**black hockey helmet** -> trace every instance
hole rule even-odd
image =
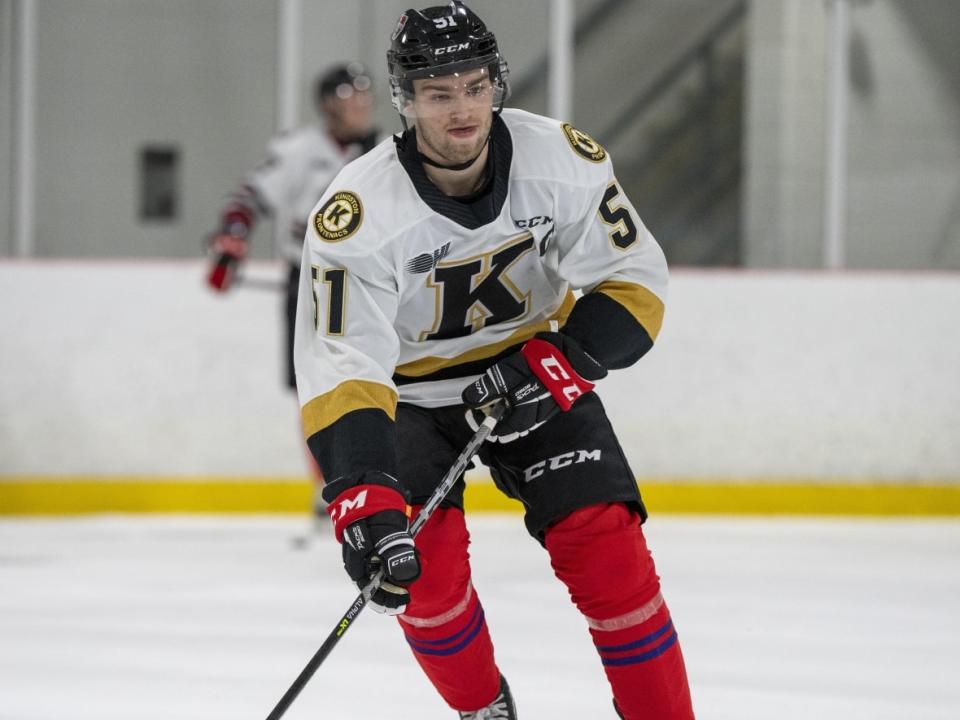
[[[387,53],[387,62],[392,101],[397,111],[403,116],[404,109],[413,97],[413,80],[454,74],[485,67],[494,88],[494,109],[498,112],[509,95],[509,72],[506,61],[500,53],[495,36],[477,15],[459,0],[452,0],[448,5],[428,7],[421,11],[410,9],[401,15],[391,38],[391,46]]]
[[[339,63],[330,67],[317,77],[314,87],[314,98],[318,102],[327,97],[334,97],[347,98],[355,92],[362,92],[371,90],[373,83],[370,75],[360,62]]]

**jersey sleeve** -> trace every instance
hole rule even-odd
[[[364,237],[355,237],[341,241],[325,241],[315,229],[325,210],[343,210],[344,206],[332,206],[336,193],[314,212],[306,234],[300,277],[294,349],[295,368],[305,437],[327,480],[371,469],[395,474],[394,422],[398,395],[391,377],[399,355],[399,341],[394,325],[399,299],[392,271],[375,251],[362,251]],[[358,215],[346,223],[362,219]]]
[[[645,226],[615,177],[611,160],[607,157],[589,168],[590,185],[568,189],[568,201],[561,204],[562,214],[557,228],[558,272],[575,289],[584,290],[562,331],[576,340],[586,352],[608,369],[623,368],[635,362],[651,348],[661,328],[668,285],[667,265],[662,249]]]
[[[297,186],[300,172],[300,164],[296,152],[291,152],[292,139],[284,136],[273,138],[268,145],[265,159],[245,176],[243,185],[255,198],[259,211],[266,215],[275,215],[278,209],[287,206],[291,201]]]
[[[255,226],[263,216],[274,216],[285,201],[291,174],[289,162],[285,161],[279,141],[276,137],[268,145],[266,158],[257,166],[245,175],[241,183],[230,193],[228,202],[221,212],[221,232],[246,237],[252,232]]]

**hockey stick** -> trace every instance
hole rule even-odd
[[[276,280],[267,278],[251,277],[243,275],[239,275],[233,280],[233,284],[239,287],[252,289],[278,292],[286,289],[287,283],[281,280]]]
[[[330,634],[268,716],[266,720],[279,720],[297,697],[366,605],[374,589],[380,584],[382,572],[377,574],[361,592]],[[414,520],[410,528],[410,534],[415,537],[450,491],[461,474],[467,467],[479,449],[506,411],[506,404],[498,401],[490,410],[487,416],[436,489],[424,505]]]

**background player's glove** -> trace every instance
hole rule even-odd
[[[362,590],[379,570],[383,570],[383,580],[369,598],[369,603],[375,611],[391,615],[401,614],[411,599],[406,587],[420,576],[419,559],[409,530],[407,501],[398,482],[392,476],[376,471],[368,471],[359,475],[342,477],[325,485],[322,497],[329,503],[327,510],[333,522],[335,535],[342,544],[344,566],[349,576]]]
[[[230,288],[238,265],[246,256],[248,248],[246,239],[240,236],[226,233],[222,233],[211,236],[209,243],[214,259],[207,277],[208,286],[219,292],[225,292]]]
[[[497,436],[500,442],[507,442],[534,430],[559,412],[569,410],[578,398],[594,388],[593,381],[606,377],[607,371],[570,338],[559,333],[545,332],[528,341],[521,349],[496,363],[462,392],[463,403],[475,411],[501,398],[507,400],[508,412],[497,428]]]

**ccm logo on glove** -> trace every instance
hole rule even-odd
[[[521,349],[508,355],[491,366],[473,383],[465,388],[461,396],[468,409],[467,422],[477,428],[484,417],[479,410],[498,398],[506,399],[509,410],[498,425],[496,434],[487,439],[502,443],[510,442],[535,430],[561,411],[569,411],[575,402],[594,388],[594,381],[604,377],[608,372],[571,339],[558,332],[539,334],[524,344]]]
[[[563,411],[569,411],[576,399],[594,389],[594,384],[580,376],[572,367],[569,361],[555,345],[545,340],[534,338],[527,342],[521,350],[531,369]]]
[[[413,538],[410,533],[408,497],[404,489],[396,479],[385,473],[377,471],[367,471],[355,475],[341,477],[327,484],[323,491],[337,539],[341,541],[344,566],[349,576],[363,590],[378,574],[381,581],[372,589],[368,602],[373,610],[388,614],[402,613],[410,599],[406,586],[415,581],[421,572]]]

